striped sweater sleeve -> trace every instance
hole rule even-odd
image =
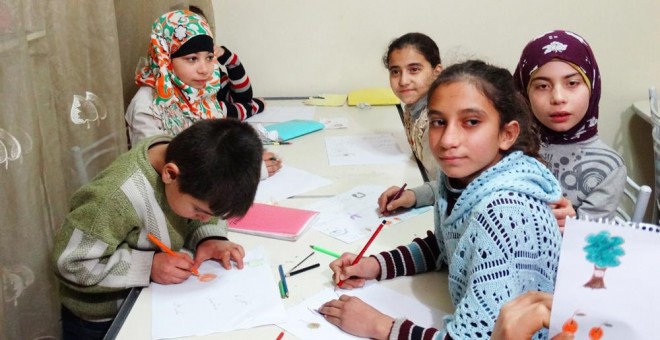
[[[217,94],[217,98],[226,117],[243,120],[263,111],[265,107],[265,103],[261,100],[253,97],[253,92],[249,78],[244,68],[237,55],[231,52],[230,50],[223,46],[225,52],[222,56],[218,57],[218,61],[226,68],[227,73],[221,72],[221,89]]]
[[[440,256],[440,251],[436,237],[431,231],[427,231],[427,236],[423,239],[419,238],[415,238],[412,243],[406,246],[400,246],[393,250],[386,252],[382,252],[374,256],[379,262],[381,269],[381,273],[377,280],[390,279],[399,276],[409,276],[433,270],[437,270]],[[419,339],[429,339],[440,340],[445,339],[445,331],[432,327],[426,328],[418,326],[408,319],[401,318],[394,321],[390,335],[390,340]]]

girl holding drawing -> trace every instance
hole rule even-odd
[[[421,33],[408,33],[396,39],[389,45],[388,50],[383,58],[384,66],[388,68],[391,88],[405,106],[403,117],[405,131],[414,155],[424,166],[428,178],[436,179],[438,167],[428,147],[427,93],[430,86],[442,70],[441,60],[438,47],[431,38]]]
[[[562,186],[563,194],[562,200],[556,206],[555,213],[561,228],[566,216],[587,216],[591,218],[613,218],[620,201],[626,181],[626,167],[620,155],[602,141],[598,135],[597,125],[601,90],[601,80],[598,66],[590,46],[583,38],[572,32],[557,30],[545,34],[529,42],[523,50],[514,75],[515,85],[528,101],[540,130],[542,146],[539,152],[547,162],[551,170]]]
[[[423,328],[406,319],[395,319],[378,311],[357,298],[344,295],[323,305],[319,310],[328,321],[355,335],[380,339],[424,338],[489,339],[502,304],[527,291],[553,291],[558,261],[560,241],[559,229],[548,204],[559,199],[561,192],[558,182],[546,167],[540,162],[538,138],[531,126],[529,109],[521,95],[515,90],[511,72],[479,61],[468,61],[446,68],[429,89],[429,145],[442,170],[438,180],[404,192],[390,203],[390,208],[434,205],[435,233],[429,231],[425,239],[415,238],[411,244],[366,258],[352,266],[355,254],[346,253],[330,264],[335,282],[345,280],[343,288],[359,288],[369,279],[381,280],[437,270],[448,264],[450,295],[456,311],[444,319],[445,328]],[[400,188],[392,187],[379,197],[380,210],[385,212],[385,204]],[[547,331],[540,331],[535,337],[545,338]]]
[[[137,70],[136,81],[140,87],[127,109],[126,116],[131,144],[135,145],[144,138],[160,134],[176,135],[197,121],[205,119],[216,119],[232,117],[232,113],[239,112],[238,116],[233,117],[243,119],[247,117],[243,106],[219,101],[216,95],[227,82],[227,75],[222,72],[214,54],[214,43],[210,27],[203,17],[187,10],[176,10],[162,15],[153,23],[147,65]],[[262,172],[262,179],[274,174],[282,167],[281,160],[271,152],[265,151],[263,155]],[[224,50],[221,60],[228,58],[235,59],[229,50]],[[232,105],[233,111],[227,108]]]

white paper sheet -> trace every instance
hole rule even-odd
[[[404,153],[396,142],[392,135],[388,134],[373,134],[371,135],[347,136],[333,136],[325,137],[326,147],[330,166],[349,165],[384,164],[389,164],[402,163],[408,161],[410,157],[410,153]]]
[[[260,182],[256,194],[255,201],[263,203],[274,203],[285,199],[292,196],[296,195],[322,187],[331,184],[331,180],[325,178],[291,166],[285,165],[274,175]]]
[[[296,119],[307,120],[314,120],[315,107],[311,106],[297,107],[277,107],[267,106],[263,112],[252,116],[245,120],[250,123],[269,123],[282,122]]]
[[[319,201],[304,207],[306,209],[321,212],[312,228],[345,242],[350,243],[370,236],[382,221],[386,220],[389,225],[393,225],[431,210],[431,206],[405,210],[393,215],[385,217],[379,217],[377,202],[379,195],[387,189],[383,186],[363,185],[354,188],[348,191],[330,198]]]
[[[287,316],[280,297],[277,283],[274,278],[265,251],[260,247],[246,252],[244,269],[240,270],[233,268],[227,271],[214,261],[206,261],[199,268],[200,276],[209,273],[218,275],[213,281],[201,282],[198,277],[192,276],[186,281],[180,284],[169,285],[151,284],[152,294],[152,339],[159,339],[208,334],[218,332],[224,332],[283,322]]]
[[[641,224],[639,228],[618,226],[601,223],[570,219],[566,225],[563,239],[553,302],[550,329],[550,339],[562,330],[562,325],[572,318],[578,326],[574,339],[589,339],[588,335],[591,329],[600,327],[603,332],[603,339],[657,339],[660,332],[660,324],[657,320],[660,313],[660,302],[658,264],[660,257],[660,233],[655,226]],[[588,260],[585,248],[588,244],[597,245],[606,251],[599,253],[593,251],[591,259],[598,258],[603,260],[613,253],[612,248],[620,248],[624,253],[616,257],[620,264],[607,267],[603,273],[595,270],[595,262]],[[603,238],[590,237],[591,243],[586,239],[591,235],[597,235],[603,231],[609,232],[608,239],[618,237],[624,242],[617,247],[604,247]],[[591,279],[602,274],[602,282],[605,288],[599,288]]]
[[[448,313],[426,306],[414,299],[374,282],[370,282],[364,287],[359,289],[334,291],[333,288],[327,288],[296,306],[287,310],[287,322],[278,325],[301,339],[359,339],[343,331],[331,324],[315,311],[324,303],[333,299],[337,299],[340,295],[344,294],[358,297],[385,314],[395,318],[400,317],[406,317],[420,326],[442,328],[444,324],[441,318]]]

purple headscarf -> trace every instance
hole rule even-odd
[[[571,63],[573,67],[578,67],[581,74],[587,77],[591,87],[588,109],[581,121],[568,131],[560,132],[549,129],[536,120],[541,131],[541,138],[543,142],[553,144],[569,144],[585,140],[597,135],[598,107],[601,94],[601,79],[599,69],[591,48],[583,38],[575,33],[561,30],[556,30],[544,34],[530,41],[524,48],[514,74],[514,82],[517,89],[529,100],[528,93],[528,87],[533,73],[548,62],[557,59]]]

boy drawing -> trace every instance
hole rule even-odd
[[[233,259],[239,269],[243,267],[244,252],[241,246],[227,240],[226,218],[244,215],[252,204],[259,180],[263,149],[259,137],[249,125],[231,119],[199,121],[173,138],[169,136],[156,136],[148,138],[120,157],[72,197],[71,210],[56,236],[53,254],[54,267],[61,284],[60,292],[64,338],[102,338],[131,287],[148,286],[150,281],[166,284],[180,283],[191,275],[191,270],[207,259],[216,259],[228,270]],[[175,251],[186,248],[194,251],[194,260],[184,252],[175,257],[159,251],[146,237],[149,232]]]

